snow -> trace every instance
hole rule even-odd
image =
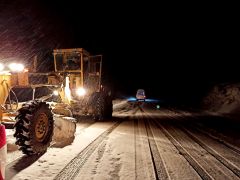
[[[187,118],[192,116],[191,113],[182,111],[180,112],[167,109],[156,110],[152,104],[137,104],[123,100],[118,100],[114,102],[114,118],[109,121],[103,121],[97,122],[84,119],[78,121],[75,132],[73,127],[69,124],[65,126],[64,122],[60,121],[57,127],[59,131],[58,138],[64,137],[64,132],[68,132],[68,136],[74,137],[73,141],[69,143],[64,143],[59,147],[52,145],[44,155],[32,157],[23,156],[19,151],[12,151],[8,153],[7,179],[19,180],[42,179],[47,180],[53,179],[82,152],[88,149],[97,138],[117,121],[124,120],[91,151],[85,151],[90,156],[80,156],[81,166],[77,171],[75,179],[88,180],[98,180],[113,179],[128,180],[137,179],[141,180],[156,179],[156,175],[151,156],[151,148],[149,145],[149,141],[154,139],[163,163],[163,169],[166,169],[168,178],[171,179],[202,179],[189,162],[186,160],[179,150],[159,128],[150,123],[150,127],[153,137],[149,136],[146,129],[145,123],[148,122],[148,117],[161,121],[166,122],[171,119],[177,119],[181,117]],[[234,179],[236,176],[200,146],[190,138],[182,131],[177,128],[166,126],[167,130],[189,154],[191,154],[200,165],[203,168],[217,179],[220,174],[225,177],[230,177]],[[209,136],[194,133],[191,129],[187,129],[193,133],[208,146],[211,145],[212,148],[226,159],[231,160],[238,169],[239,165],[239,158],[236,153],[232,153],[224,145],[213,139],[209,139]],[[68,179],[67,175],[73,171],[67,171],[62,179]],[[11,139],[12,131],[8,131],[8,139]],[[66,128],[62,133],[60,128]],[[78,167],[79,163],[74,165]]]
[[[134,141],[133,134],[134,136],[132,125],[128,125],[133,122],[123,122],[120,126],[116,128],[111,135],[102,146],[104,152],[95,151],[92,155],[90,160],[88,160],[81,170],[76,178],[77,179],[87,180],[90,179],[102,180],[109,179],[135,179],[135,174],[134,163],[133,158],[129,158],[134,156],[134,144],[133,139]]]
[[[115,129],[99,148],[100,150],[95,151],[81,169],[76,179],[134,179],[136,176],[136,166],[139,168],[138,175],[147,179],[154,179],[154,169],[151,160],[148,146],[146,143],[146,132],[144,133],[141,141],[139,141],[139,150],[135,150],[134,139],[134,130],[133,121],[124,121]],[[74,141],[71,144],[61,148],[55,148],[54,143],[42,157],[35,157],[29,166],[24,165],[26,156],[22,156],[20,151],[12,152],[8,154],[9,160],[9,168],[7,168],[7,178],[10,179],[52,179],[76,156],[104,131],[114,124],[114,122],[97,122],[86,128],[82,128],[81,124],[77,124]],[[133,108],[133,104],[120,100],[114,103],[115,114],[128,109],[127,115],[136,114],[141,111],[137,111],[137,107]],[[55,135],[54,140],[64,138],[64,134],[59,129],[65,128],[64,132],[68,129],[73,128],[68,124],[61,124],[65,121],[58,121],[55,125]],[[135,163],[135,152],[138,151],[139,161],[137,166]],[[149,171],[146,171],[145,166],[141,166],[144,164],[150,164]],[[22,167],[16,171],[13,167],[16,165]],[[9,140],[12,133],[9,133]],[[14,138],[10,141],[14,142]],[[134,109],[129,109],[130,106]],[[10,156],[14,156],[11,159]]]
[[[58,115],[54,115],[54,134],[51,142],[53,147],[64,147],[71,144],[74,141],[76,128],[76,122],[75,118],[69,117],[63,117]]]
[[[235,116],[239,117],[240,113],[239,111],[240,105],[240,84],[222,84],[215,86],[204,99],[203,102],[203,108],[208,111],[211,112],[213,112],[221,115],[225,115],[231,117],[235,117]]]
[[[190,179],[201,179],[197,174],[190,166],[182,156],[179,156],[178,150],[176,149],[162,132],[158,130],[153,128],[154,133],[156,136],[156,140],[158,143],[157,145],[164,162],[165,162],[166,167],[169,171],[169,175],[170,179],[186,179],[187,176],[189,180]],[[190,174],[192,175],[188,177],[188,174]]]
[[[49,148],[48,151],[35,162],[30,166],[19,172],[18,172],[12,168],[10,169],[8,173],[9,177],[7,178],[17,179],[15,180],[28,179],[53,179],[60,170],[69,163],[71,159],[72,159],[91,142],[97,137],[105,130],[113,124],[114,123],[107,122],[105,123],[100,123],[102,124],[96,123],[94,124],[90,127],[79,132],[79,128],[77,126],[76,132],[76,136],[74,142],[70,145],[72,146],[67,146],[63,148]],[[51,168],[51,171],[49,171],[49,168]],[[19,162],[15,162],[16,164]]]

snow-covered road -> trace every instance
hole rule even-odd
[[[75,138],[72,144],[61,148],[50,147],[44,155],[28,157],[23,155],[18,151],[14,151],[8,153],[8,162],[6,174],[7,179],[25,180],[40,179],[97,179],[95,180],[118,179],[128,180],[137,179],[142,180],[160,179],[240,179],[240,153],[239,140],[240,134],[238,130],[233,128],[240,123],[237,122],[226,123],[224,129],[222,126],[225,120],[221,119],[221,126],[215,128],[214,123],[209,123],[212,119],[215,123],[217,118],[189,112],[170,109],[156,109],[154,104],[148,103],[144,103],[138,104],[133,102],[119,101],[114,104],[114,119],[97,122],[89,121],[82,121],[77,124],[77,128],[75,134]],[[10,140],[11,135],[7,136]]]

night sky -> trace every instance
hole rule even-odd
[[[183,101],[194,101],[199,99],[214,85],[219,83],[238,82],[240,78],[237,64],[239,47],[238,25],[234,11],[227,10],[208,5],[202,7],[176,4],[166,5],[146,3],[129,4],[123,2],[103,4],[92,2],[85,4],[78,1],[33,1],[20,0],[12,2],[1,0],[0,9],[0,59],[18,58],[23,61],[29,61],[36,53],[41,60],[43,67],[51,61],[51,50],[55,48],[68,48],[81,47],[93,54],[103,54],[104,82],[112,87],[115,92],[134,96],[138,88],[144,88],[148,97],[155,97]]]

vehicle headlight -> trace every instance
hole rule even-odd
[[[19,63],[12,63],[8,65],[9,69],[13,72],[20,72],[24,70],[24,65]]]
[[[0,64],[0,70],[1,72],[4,68],[4,66],[1,62]]]
[[[86,94],[86,90],[83,88],[78,88],[76,91],[77,95],[80,96],[84,96]]]

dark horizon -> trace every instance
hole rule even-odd
[[[235,46],[237,42],[236,35],[237,29],[233,19],[228,19],[225,15],[208,13],[202,14],[200,10],[195,12],[191,11],[187,12],[171,10],[161,11],[152,5],[148,6],[143,5],[138,8],[122,5],[118,7],[114,6],[110,8],[100,6],[89,10],[83,9],[79,10],[79,5],[77,1],[60,1],[57,3],[53,2],[37,1],[29,3],[28,1],[16,1],[11,3],[7,2],[0,4],[1,8],[0,27],[0,58],[5,59],[12,57],[18,57],[30,61],[33,56],[37,54],[39,58],[43,60],[41,66],[44,67],[51,61],[51,50],[57,48],[74,48],[81,47],[93,54],[103,54],[103,82],[109,85],[117,92],[121,92],[124,94],[135,95],[137,89],[144,88],[149,97],[172,99],[189,102],[201,99],[213,85],[220,83],[240,82],[240,76],[238,75],[237,56],[237,50]],[[147,8],[149,11],[142,11]]]

